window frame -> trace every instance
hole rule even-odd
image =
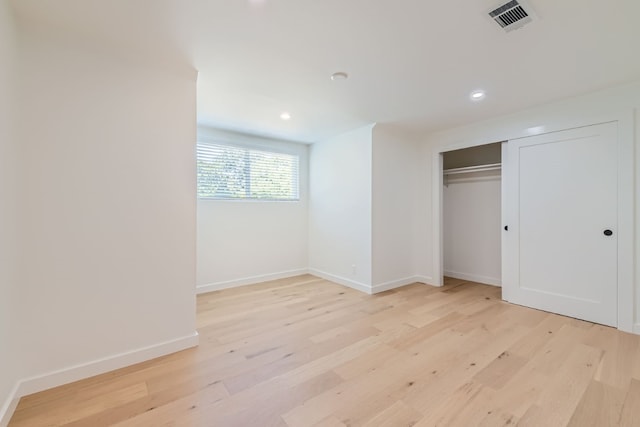
[[[196,200],[203,201],[230,202],[284,202],[295,203],[301,201],[301,193],[302,189],[301,180],[301,172],[302,158],[301,154],[292,150],[286,150],[265,145],[240,142],[235,142],[224,140],[199,137],[196,142]],[[286,155],[295,158],[297,171],[295,178],[295,196],[291,198],[251,197],[223,197],[201,196],[197,188],[198,184],[198,175],[199,171],[198,164],[198,148],[199,144],[210,145],[225,146],[246,151],[245,155],[247,155],[252,151],[274,154]],[[245,195],[249,192],[251,187],[249,182],[245,188]],[[250,175],[246,172],[245,179],[250,181]]]

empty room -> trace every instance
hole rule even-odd
[[[69,426],[344,427],[365,426],[640,426],[640,109],[639,1],[608,2],[568,0],[391,1],[229,0],[0,0],[0,427]]]

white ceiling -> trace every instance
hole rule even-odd
[[[507,1],[486,0],[160,0],[13,0],[19,18],[70,30],[83,37],[95,37],[118,47],[189,65],[198,70],[198,121],[203,124],[311,143],[368,123],[393,122],[417,132],[430,131],[484,119],[639,78],[640,0],[529,0],[539,19],[517,31],[506,33],[487,18],[487,11]],[[486,101],[470,103],[468,94],[478,87],[487,91]],[[347,81],[331,82],[331,73],[343,70],[351,75]],[[291,112],[292,120],[282,121],[279,117],[283,111]]]

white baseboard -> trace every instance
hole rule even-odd
[[[449,277],[458,279],[471,281],[489,285],[501,287],[501,279],[478,275],[458,272],[448,271],[444,271],[444,275]]]
[[[640,335],[640,323],[635,323],[633,327],[633,333],[637,335]]]
[[[311,274],[319,277],[323,279],[331,281],[336,283],[371,295],[372,293],[372,288],[368,285],[338,276],[316,269],[311,268],[307,271]]]
[[[434,279],[430,276],[424,276],[416,275],[418,276],[414,276],[414,280],[419,283],[422,283],[430,286],[437,287],[441,287],[439,286],[434,284]]]
[[[420,283],[429,284],[429,278],[422,276],[413,276],[405,278],[387,282],[373,286],[372,294],[374,294],[398,288],[415,283]]]
[[[0,427],[6,427],[8,424],[18,404],[19,400],[18,391],[19,387],[19,383],[16,383],[10,393],[7,397],[4,403],[0,408]]]
[[[198,333],[194,332],[193,334],[183,337],[127,352],[58,370],[48,373],[20,380],[16,385],[12,393],[0,412],[0,426],[6,426],[17,405],[19,398],[31,394],[80,380],[128,366],[197,346],[199,341]]]
[[[282,279],[301,275],[308,274],[310,270],[306,269],[299,269],[261,275],[227,281],[211,283],[211,284],[199,285],[195,288],[198,295],[215,291],[243,286],[256,284],[268,281]]]

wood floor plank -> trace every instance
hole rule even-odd
[[[571,418],[568,425],[571,427],[593,427],[617,425],[620,419],[622,409],[626,393],[627,392],[596,380],[592,380],[582,398]]]
[[[619,424],[620,426],[629,427],[640,425],[640,380],[632,379],[629,389],[624,402]]]
[[[118,407],[130,401],[140,399],[148,396],[148,391],[145,383],[140,383],[99,395],[87,398],[83,398],[83,396],[77,396],[73,399],[62,402],[58,402],[55,406],[45,403],[39,406],[39,416],[33,417],[25,414],[22,410],[18,409],[15,414],[12,420],[12,425],[19,426],[32,426],[52,424],[55,425],[65,425],[81,419],[89,417],[106,409]]]
[[[449,351],[445,353],[441,360],[430,365],[431,375],[428,381],[418,387],[411,395],[404,398],[406,402],[424,414],[429,414],[442,405],[462,386],[473,378],[479,372],[484,369],[503,353],[522,333],[521,326],[517,325],[502,324],[495,329],[490,330],[480,327],[464,336],[464,343],[449,347]]]
[[[567,425],[575,411],[576,407],[590,384],[603,354],[603,350],[581,344],[578,344],[572,351],[556,372],[549,383],[549,389],[540,395],[535,405],[536,409],[528,412],[521,418],[520,424],[524,426],[559,425]]]
[[[238,375],[224,379],[225,384],[231,393],[236,393],[257,384],[292,371],[296,368],[303,368],[305,364],[316,361],[323,355],[331,357],[335,356],[337,349],[346,347],[350,343],[360,341],[373,335],[372,328],[369,328],[351,331],[346,334],[334,337],[332,340],[325,340],[314,346],[312,345],[301,348],[286,354],[273,362],[260,365],[249,371],[245,371]]]
[[[507,350],[505,350],[492,362],[486,367],[480,371],[474,376],[474,380],[494,389],[499,389],[503,387],[509,379],[510,379],[527,363],[527,359],[521,356],[512,353]]]
[[[313,426],[314,427],[347,427],[346,424],[345,424],[336,418],[332,416],[331,416],[327,418],[326,418]]]
[[[500,288],[447,278],[440,289],[417,283],[372,296],[308,275],[200,295],[196,302],[201,346],[22,398],[9,426],[14,427],[65,426],[69,427],[96,426],[285,427],[426,426],[443,425],[484,426],[534,425],[539,426],[640,426],[640,337],[590,323],[506,303],[500,300]]]
[[[613,336],[612,343],[601,347],[604,352],[603,359],[595,379],[599,381],[620,389],[628,389],[631,379],[628,372],[632,372],[634,364],[638,356],[638,341],[636,336],[626,333],[609,334]]]
[[[468,411],[472,406],[475,407],[474,402],[481,394],[483,386],[473,381],[470,381],[465,383],[444,399],[442,403],[434,410],[424,412],[422,417],[416,427],[455,425],[467,425],[474,420],[468,418],[474,418],[478,415],[473,411]]]
[[[344,379],[347,380],[364,375],[385,365],[400,356],[401,352],[385,344],[382,344],[372,351],[368,353],[353,359],[335,368],[334,371]]]
[[[422,418],[422,414],[405,404],[402,400],[398,400],[392,405],[378,413],[370,420],[362,425],[368,427],[408,427],[413,426]]]

